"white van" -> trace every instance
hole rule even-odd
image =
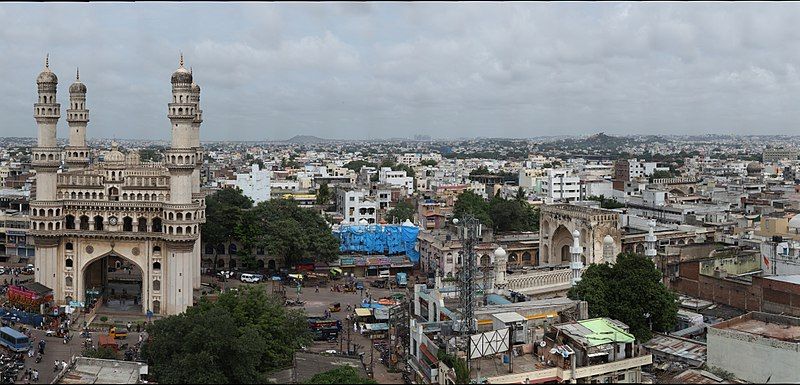
[[[240,277],[240,281],[242,282],[251,283],[257,283],[261,281],[261,276],[256,274],[244,273],[242,273]]]
[[[390,270],[386,269],[387,270],[380,270],[379,273],[379,278],[389,278],[390,276]]]

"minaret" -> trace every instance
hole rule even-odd
[[[69,87],[70,99],[69,109],[67,111],[67,119],[69,126],[69,143],[65,150],[66,156],[66,162],[71,170],[83,169],[88,166],[90,150],[86,145],[86,128],[89,121],[89,111],[86,107],[86,97],[87,87],[80,81],[79,68],[76,72],[76,81]]]
[[[61,148],[57,147],[56,134],[57,123],[60,117],[60,106],[56,98],[58,78],[49,68],[49,54],[45,62],[45,67],[37,77],[38,99],[34,106],[34,116],[38,129],[37,146],[32,149],[32,166],[36,172],[36,192],[30,204],[31,212],[31,234],[35,238],[36,256],[35,281],[51,288],[55,287],[56,278],[53,272],[57,271],[57,250],[58,244],[57,231],[61,230],[62,206],[56,199],[57,171],[61,164]]]
[[[200,140],[199,133],[202,122],[202,111],[200,108],[200,87],[195,83],[192,69],[190,67],[190,74],[192,74],[192,81],[191,86],[192,100],[196,112],[194,120],[192,121],[191,144],[194,147],[196,159],[195,167],[192,173],[192,191],[193,199],[198,199],[204,203],[204,198],[200,195],[200,174],[203,163],[204,156],[203,149],[200,144]],[[201,262],[198,257],[195,261],[193,283],[194,289],[201,289]],[[197,255],[201,255],[201,243],[200,234],[198,234],[198,239],[195,245]],[[206,218],[200,217],[198,223],[204,223]]]
[[[657,249],[656,242],[657,244],[657,239],[654,233],[654,231],[656,224],[656,220],[651,220],[649,223],[649,230],[648,235],[645,236],[646,248],[645,252],[645,256],[649,257],[655,264],[655,260],[657,253]]]
[[[168,117],[171,124],[172,140],[170,148],[165,151],[165,163],[170,175],[170,195],[168,201],[164,203],[164,227],[167,250],[167,261],[164,279],[173,283],[164,294],[166,307],[165,311],[170,314],[180,313],[192,305],[193,291],[197,274],[194,270],[198,268],[200,255],[194,251],[199,249],[197,244],[199,228],[197,219],[203,206],[192,198],[193,186],[192,176],[196,167],[196,151],[193,141],[193,123],[197,116],[197,104],[193,101],[192,88],[192,74],[184,66],[183,57],[181,53],[180,65],[171,78],[173,100],[168,105]]]
[[[572,286],[576,286],[581,280],[581,275],[583,267],[584,267],[581,258],[582,252],[583,254],[583,249],[580,245],[580,231],[576,229],[573,232],[573,245],[571,248],[571,261],[570,266],[572,270]]]
[[[612,263],[616,263],[616,257],[614,247],[614,241],[612,235],[606,235],[603,240],[603,258],[604,262]]]

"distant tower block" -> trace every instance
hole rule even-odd
[[[581,280],[581,273],[584,266],[581,259],[582,252],[583,254],[583,249],[580,245],[580,230],[574,230],[572,234],[573,236],[573,244],[571,248],[571,261],[570,265],[572,272],[572,286],[576,286]]]

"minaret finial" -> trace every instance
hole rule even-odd
[[[79,73],[79,67],[76,67],[76,81],[79,81],[80,80]]]
[[[47,53],[46,56],[45,68],[49,68],[49,53]]]
[[[184,66],[184,60],[182,52],[180,54],[180,67],[183,68]]]

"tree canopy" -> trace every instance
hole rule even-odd
[[[198,306],[191,307],[183,314],[170,316],[156,321],[146,328],[151,338],[143,347],[142,353],[158,383],[199,383],[203,384],[228,383],[267,383],[267,373],[291,365],[294,350],[311,341],[305,317],[302,311],[288,309],[277,299],[268,295],[261,287],[251,287],[222,293],[214,303],[202,297]]]
[[[645,342],[653,336],[648,324],[652,323],[652,330],[666,332],[674,326],[677,316],[677,296],[662,283],[662,274],[650,259],[640,254],[624,253],[618,255],[615,264],[593,264],[583,273],[581,282],[569,291],[568,298],[588,301],[590,317],[607,317],[619,320],[627,324],[638,341]]]
[[[377,384],[379,383],[369,378],[361,377],[358,371],[354,367],[343,365],[335,369],[316,374],[312,378],[305,382],[307,384]]]
[[[425,159],[427,160],[423,160],[419,163],[423,166],[435,166],[439,163],[435,160],[431,159]]]
[[[495,195],[488,203],[485,199],[470,191],[466,191],[459,195],[454,207],[454,216],[457,218],[463,218],[468,213],[473,215],[480,220],[482,224],[492,227],[493,230],[498,232],[519,231],[537,231],[539,227],[539,216],[538,209],[533,207],[526,201],[519,199],[515,199],[507,200]]]
[[[399,201],[395,207],[387,211],[387,221],[390,223],[401,223],[408,219],[409,220],[413,220],[413,217],[415,210],[413,205],[405,201]]]
[[[248,197],[243,195],[240,189],[231,189],[227,188],[218,191],[206,198],[206,223],[203,223],[201,227],[203,241],[215,245],[232,241],[235,239],[235,227],[241,222],[244,212],[252,207],[253,201]]]
[[[347,163],[342,167],[347,168],[357,172],[359,172],[363,166],[372,167],[376,167],[376,164],[372,163],[362,160],[355,160]]]
[[[245,212],[240,222],[235,229],[236,236],[242,244],[242,262],[250,268],[256,263],[251,251],[262,247],[272,255],[283,257],[287,266],[292,266],[303,258],[309,258],[322,261],[332,261],[338,254],[339,242],[333,235],[325,219],[315,211],[299,207],[296,201],[290,200],[277,199],[259,203],[256,207]]]
[[[319,187],[317,191],[316,203],[322,205],[327,204],[331,200],[332,194],[329,188],[327,183],[322,183]]]
[[[606,198],[602,194],[599,196],[590,196],[586,199],[595,201],[600,202],[601,208],[608,209],[624,208],[626,204],[618,202],[614,199]]]

